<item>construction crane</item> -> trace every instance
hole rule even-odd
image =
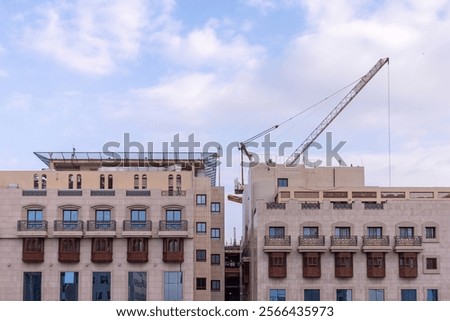
[[[341,101],[326,117],[316,128],[304,141],[284,163],[288,166],[295,166],[297,162],[300,157],[311,145],[317,138],[331,123],[345,108],[375,75],[385,64],[389,62],[389,58],[383,58],[378,61],[368,73],[362,77],[359,81],[345,97]]]

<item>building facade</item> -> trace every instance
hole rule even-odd
[[[243,196],[242,299],[247,300],[427,300],[450,300],[450,235],[450,188],[402,188],[366,186],[364,182],[364,169],[360,167],[338,167],[306,168],[302,166],[293,167],[271,164],[260,164],[249,170],[249,183],[245,186]]]
[[[123,154],[105,155],[101,153],[35,153],[49,168],[37,171],[0,171],[0,205],[2,220],[0,227],[0,300],[224,300],[224,189],[215,185],[216,156],[211,154],[193,153],[161,154]]]

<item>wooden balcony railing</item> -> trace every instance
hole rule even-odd
[[[169,263],[182,263],[184,260],[184,251],[163,251],[163,261]]]

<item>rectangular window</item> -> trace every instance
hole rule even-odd
[[[320,301],[320,290],[318,289],[305,289],[304,292],[304,301]]]
[[[42,274],[41,272],[24,272],[23,289],[23,300],[26,301],[41,301]]]
[[[220,263],[220,254],[211,254],[211,265],[220,265],[221,261]]]
[[[285,236],[285,228],[283,227],[269,227],[269,238],[284,238]]]
[[[183,289],[183,283],[182,281],[183,277],[182,272],[164,272],[164,300],[167,301],[179,301],[183,300],[183,295],[182,297]]]
[[[145,222],[146,220],[146,210],[138,209],[132,209],[130,213],[130,220],[133,222]]]
[[[95,228],[98,229],[109,229],[111,226],[111,211],[109,210],[96,210],[95,215],[96,224]]]
[[[196,225],[196,233],[199,234],[206,234],[206,222],[197,222]]]
[[[60,277],[60,301],[78,301],[78,272],[61,272]]]
[[[303,227],[303,236],[307,238],[318,238],[318,234],[319,230],[318,227]]]
[[[220,280],[211,280],[211,291],[220,291]]]
[[[42,210],[28,210],[27,213],[27,228],[31,229],[38,228],[42,228],[43,212]]]
[[[335,227],[335,236],[339,238],[350,238],[350,227]]]
[[[438,290],[436,289],[427,289],[427,301],[438,301]]]
[[[401,292],[401,301],[417,301],[417,291],[414,289],[402,289]]]
[[[286,301],[286,290],[284,289],[270,289],[269,292],[269,300],[272,301]]]
[[[92,300],[95,301],[110,301],[111,299],[111,273],[109,272],[93,272],[93,279],[92,296]]]
[[[352,290],[350,289],[337,289],[336,292],[336,300],[339,301],[352,301]]]
[[[199,262],[206,262],[206,250],[196,250],[196,261]]]
[[[425,227],[425,235],[426,239],[435,239],[436,237],[436,227]]]
[[[368,227],[367,230],[368,237],[373,239],[374,238],[382,238],[382,227]]]
[[[412,227],[400,227],[399,230],[399,237],[402,238],[413,238],[414,236],[414,228]]]
[[[286,178],[278,178],[277,182],[277,186],[280,187],[288,187],[288,179]]]
[[[426,269],[429,270],[437,270],[438,266],[437,265],[437,258],[426,258]]]
[[[128,275],[128,301],[146,301],[147,285],[147,273],[145,272],[129,272]]]
[[[177,222],[181,221],[181,210],[166,210],[166,221],[169,222]]]
[[[196,278],[196,289],[199,290],[206,290],[206,278]]]
[[[368,291],[369,297],[369,301],[384,301],[384,290],[382,289],[369,289]]]
[[[220,239],[220,228],[212,228],[211,231],[211,238],[214,239]]]
[[[196,197],[196,205],[205,206],[206,204],[206,194],[197,194]]]
[[[221,209],[221,203],[217,202],[211,202],[211,212],[214,213],[220,213]]]

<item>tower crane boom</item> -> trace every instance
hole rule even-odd
[[[294,152],[290,157],[286,160],[285,165],[290,166],[295,166],[297,162],[300,157],[310,146],[317,138],[330,124],[343,110],[364,87],[375,75],[385,64],[389,62],[389,58],[382,58],[377,62],[367,74],[362,77],[359,81],[351,90],[314,130]]]

